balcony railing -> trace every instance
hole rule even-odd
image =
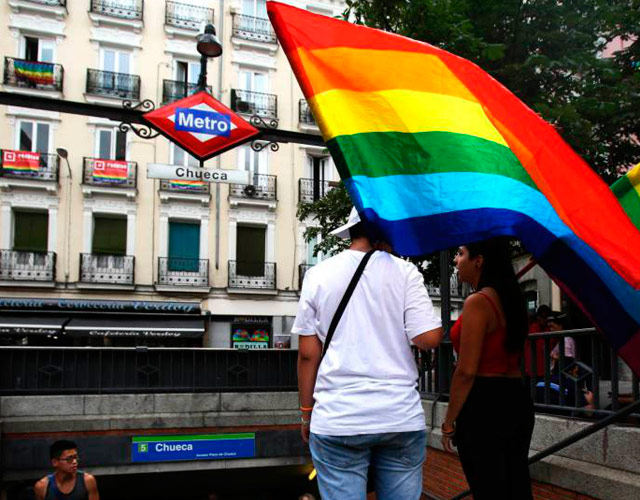
[[[303,264],[299,264],[299,288],[297,289],[301,290],[304,281],[304,277],[306,273],[313,265],[311,264],[301,263]]]
[[[277,44],[277,39],[275,33],[273,30],[269,19],[236,14],[233,18],[233,36],[240,38],[249,40]]]
[[[26,151],[0,150],[1,154],[0,159],[0,176],[10,178],[58,182],[59,158],[57,155]]]
[[[164,79],[163,82],[163,94],[162,103],[165,104],[181,99],[195,93],[198,89],[198,85],[195,83],[188,83],[183,81],[169,80]],[[209,86],[207,86],[207,90],[210,94],[213,89]]]
[[[165,24],[179,28],[192,30],[196,31],[200,30],[202,26],[208,23],[213,23],[214,19],[214,13],[213,9],[177,2],[167,1],[165,7]]]
[[[139,100],[140,94],[140,77],[136,75],[91,69],[87,69],[86,93],[90,94],[128,99]]]
[[[43,5],[52,6],[60,6],[65,7],[66,5],[66,0],[27,0],[31,3],[35,3]]]
[[[160,285],[194,287],[209,287],[209,259],[194,259],[166,257],[160,257],[158,260],[158,282]]]
[[[55,278],[56,253],[52,252],[39,252],[12,250],[0,250],[0,280],[7,281],[25,281],[52,282]]]
[[[239,113],[261,116],[260,117],[273,119],[277,118],[277,96],[272,94],[235,89],[231,89],[231,109]]]
[[[302,124],[317,126],[315,119],[312,113],[308,103],[305,99],[299,99],[299,122]]]
[[[601,335],[592,328],[529,334],[525,347],[528,365],[523,358],[522,372],[529,375],[527,379],[535,408],[537,412],[577,417],[596,418],[615,412],[625,405],[640,399],[640,385],[637,377],[623,363],[612,348],[606,344]],[[418,389],[426,397],[448,398],[451,379],[454,369],[454,357],[451,342],[446,339],[438,348],[428,351],[415,351],[419,369]],[[585,389],[593,393],[593,408],[587,408],[581,395]],[[570,342],[573,346],[572,351],[574,359],[567,357],[566,347]]]
[[[134,282],[134,268],[135,260],[134,256],[120,255],[96,254],[81,254],[80,271],[80,281],[84,283],[127,285],[132,285]]]
[[[106,160],[95,158],[85,158],[83,166],[83,183],[90,185],[129,188],[136,188],[137,180],[137,163],[124,161]]]
[[[4,85],[33,89],[62,92],[64,72],[63,65],[44,62],[30,61],[9,57],[5,57],[4,76]]]
[[[331,190],[338,186],[338,182],[334,181],[322,181],[306,178],[299,178],[299,203],[311,203],[320,199],[326,195]]]
[[[228,284],[229,288],[249,289],[267,289],[276,290],[276,263],[266,262],[248,262],[228,261]]]
[[[0,395],[79,394],[103,394],[201,392],[297,391],[297,351],[286,349],[267,349],[253,350],[193,348],[189,349],[171,348],[149,348],[142,350],[131,348],[65,347],[0,347]]]
[[[91,12],[117,18],[142,21],[143,15],[144,0],[91,0],[90,9]]]
[[[464,294],[463,283],[459,281],[457,274],[453,274],[450,278],[450,293],[451,297],[463,298]],[[434,296],[440,296],[441,294],[440,287],[437,285],[432,285],[430,284],[427,286],[429,295]]]
[[[160,191],[179,192],[185,193],[210,194],[210,184],[207,182],[202,182],[201,184],[195,183],[186,183],[185,181],[171,180],[164,180],[164,179],[160,181]]]
[[[264,174],[254,174],[253,179],[253,183],[248,185],[236,184],[229,184],[230,195],[236,197],[263,200],[277,200],[277,176]]]

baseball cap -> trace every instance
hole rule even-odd
[[[355,207],[353,207],[345,224],[330,232],[330,234],[337,236],[343,239],[349,239],[350,237],[349,229],[357,224],[361,222],[359,215]]]

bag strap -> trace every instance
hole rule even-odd
[[[334,333],[350,299],[359,281],[368,262],[372,255],[376,250],[372,249],[363,257],[350,282],[338,307],[330,324],[329,330],[328,330],[323,349],[321,360],[323,359],[327,351]]]

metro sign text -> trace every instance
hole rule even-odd
[[[208,134],[208,135],[229,137],[231,129],[231,121],[230,116],[218,113],[195,109],[183,108],[176,108],[176,120],[175,129],[181,131],[187,131]]]

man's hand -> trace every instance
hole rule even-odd
[[[301,436],[303,441],[308,444],[309,440],[310,428],[310,418],[308,421],[309,423],[302,422],[301,425]]]

